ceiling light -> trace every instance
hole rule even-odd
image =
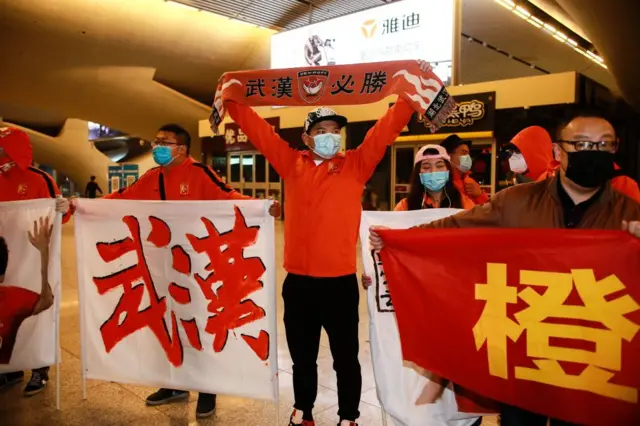
[[[198,12],[200,11],[198,8],[188,5],[171,0],[166,0],[166,3],[169,5],[180,8],[184,9]]]
[[[559,31],[557,31],[555,35],[558,38],[563,42],[567,40],[568,38],[565,34]]]
[[[569,46],[574,50],[607,70],[608,68],[604,63],[604,59],[596,54],[583,48],[575,40],[570,38],[565,34],[563,32],[559,31],[553,26],[532,15],[528,10],[523,7],[516,5],[513,1],[507,0],[495,0],[495,1],[532,25],[547,32],[560,42]]]
[[[526,9],[520,6],[517,6],[515,11],[514,12],[521,15],[527,17],[525,18],[529,18],[531,15]]]
[[[544,24],[544,22],[538,18],[532,15],[529,19],[542,27]]]
[[[543,26],[544,25],[540,22],[536,22],[540,20],[537,20],[533,17],[529,17],[528,22],[534,26],[538,28],[542,28]]]
[[[516,6],[516,4],[509,0],[495,0],[504,7],[511,10],[515,8]]]

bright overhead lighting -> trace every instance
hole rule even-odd
[[[575,41],[562,32],[558,30],[553,26],[532,15],[528,10],[523,7],[516,5],[513,1],[507,0],[495,0],[497,3],[510,10],[516,15],[535,27],[543,30],[547,32],[560,42],[567,45],[580,54],[606,69],[609,69],[604,63],[604,59],[594,53],[583,48]]]
[[[542,27],[544,24],[544,22],[538,18],[534,16],[532,16],[531,15],[530,20],[534,22]]]
[[[495,0],[504,7],[511,10],[512,8],[513,10],[516,6],[516,4],[509,0]]]
[[[558,38],[563,42],[567,40],[568,38],[565,34],[559,31],[557,31],[555,35]]]
[[[180,8],[197,12],[200,11],[198,8],[188,5],[171,0],[166,0],[166,3],[169,5]]]
[[[528,22],[537,28],[542,28],[543,24],[536,21],[537,20],[531,19],[534,17],[530,17],[528,20]]]

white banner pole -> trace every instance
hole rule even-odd
[[[56,251],[58,255],[56,273],[56,278],[58,281],[58,294],[55,300],[55,320],[56,324],[55,337],[55,347],[56,353],[55,357],[56,365],[56,381],[55,385],[56,391],[56,410],[60,411],[61,405],[60,387],[61,381],[61,370],[60,366],[61,360],[60,325],[60,315],[62,291],[61,252],[62,213],[56,213],[56,224],[59,231],[56,235],[58,236],[55,242]],[[49,258],[49,264],[51,264],[51,258]],[[50,268],[48,264],[46,268]]]
[[[82,274],[84,273],[82,266],[84,263],[84,248],[81,244],[82,238],[79,238],[79,233],[78,235],[80,217],[74,218],[74,233],[76,244],[76,257],[78,284],[78,294],[80,329],[80,335],[82,379],[82,399],[87,400],[86,379],[86,373],[87,369],[86,362],[86,331],[85,320],[86,316],[84,299],[85,295],[85,291],[82,284],[84,281]],[[79,210],[81,203],[78,203],[77,210]]]
[[[382,426],[387,426],[387,414],[383,407],[381,405]]]

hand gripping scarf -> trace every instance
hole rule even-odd
[[[213,131],[218,135],[218,127],[223,120],[226,112],[225,103],[230,101],[250,106],[352,105],[374,103],[394,94],[403,98],[421,115],[432,132],[436,131],[444,122],[455,107],[455,102],[449,94],[440,79],[432,72],[422,72],[417,61],[409,60],[349,65],[231,72],[224,74],[220,79],[215,96],[212,112],[209,119]]]

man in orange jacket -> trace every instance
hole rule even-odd
[[[470,177],[473,160],[470,155],[470,150],[471,142],[463,140],[457,135],[453,134],[446,138],[440,145],[445,148],[451,159],[452,171],[452,180],[455,187],[462,193],[466,194],[476,205],[483,204],[489,201],[489,196],[474,179]]]
[[[150,170],[132,185],[104,197],[108,199],[184,201],[191,200],[248,200],[253,198],[241,194],[226,185],[210,167],[196,161],[189,155],[191,139],[189,133],[179,125],[169,124],[160,128],[155,139],[152,152],[154,160],[159,166]],[[188,399],[189,391],[162,388],[145,399],[148,406],[155,406],[164,404],[174,401]],[[200,393],[196,409],[197,418],[204,418],[212,415],[216,407],[216,395]],[[280,205],[276,200],[270,208],[270,214],[275,217],[280,216]]]
[[[60,192],[54,180],[47,173],[32,166],[33,158],[32,148],[29,137],[25,132],[16,128],[5,127],[0,129],[0,202],[20,201],[44,198],[56,198],[56,211],[63,213],[63,223],[68,222],[72,213],[69,201],[60,197]],[[32,376],[24,390],[25,396],[32,396],[44,390],[49,379],[49,367],[43,367],[32,371]],[[18,383],[24,379],[24,371],[14,373],[0,374],[0,389]]]
[[[329,108],[321,107],[310,112],[304,123],[303,141],[310,151],[296,151],[273,131],[271,126],[248,106],[230,102],[226,103],[228,113],[284,180],[285,200],[285,254],[284,267],[288,273],[283,285],[284,317],[287,341],[293,362],[294,410],[290,419],[290,425],[314,426],[312,411],[317,393],[317,361],[322,327],[327,332],[337,377],[340,425],[354,426],[359,414],[362,380],[358,354],[359,291],[356,273],[356,249],[361,213],[361,200],[364,187],[389,146],[394,142],[413,114],[413,108],[400,98],[367,134],[362,144],[356,149],[341,153],[341,130],[347,123],[347,119]],[[427,62],[421,62],[422,71],[428,71],[430,66]]]

